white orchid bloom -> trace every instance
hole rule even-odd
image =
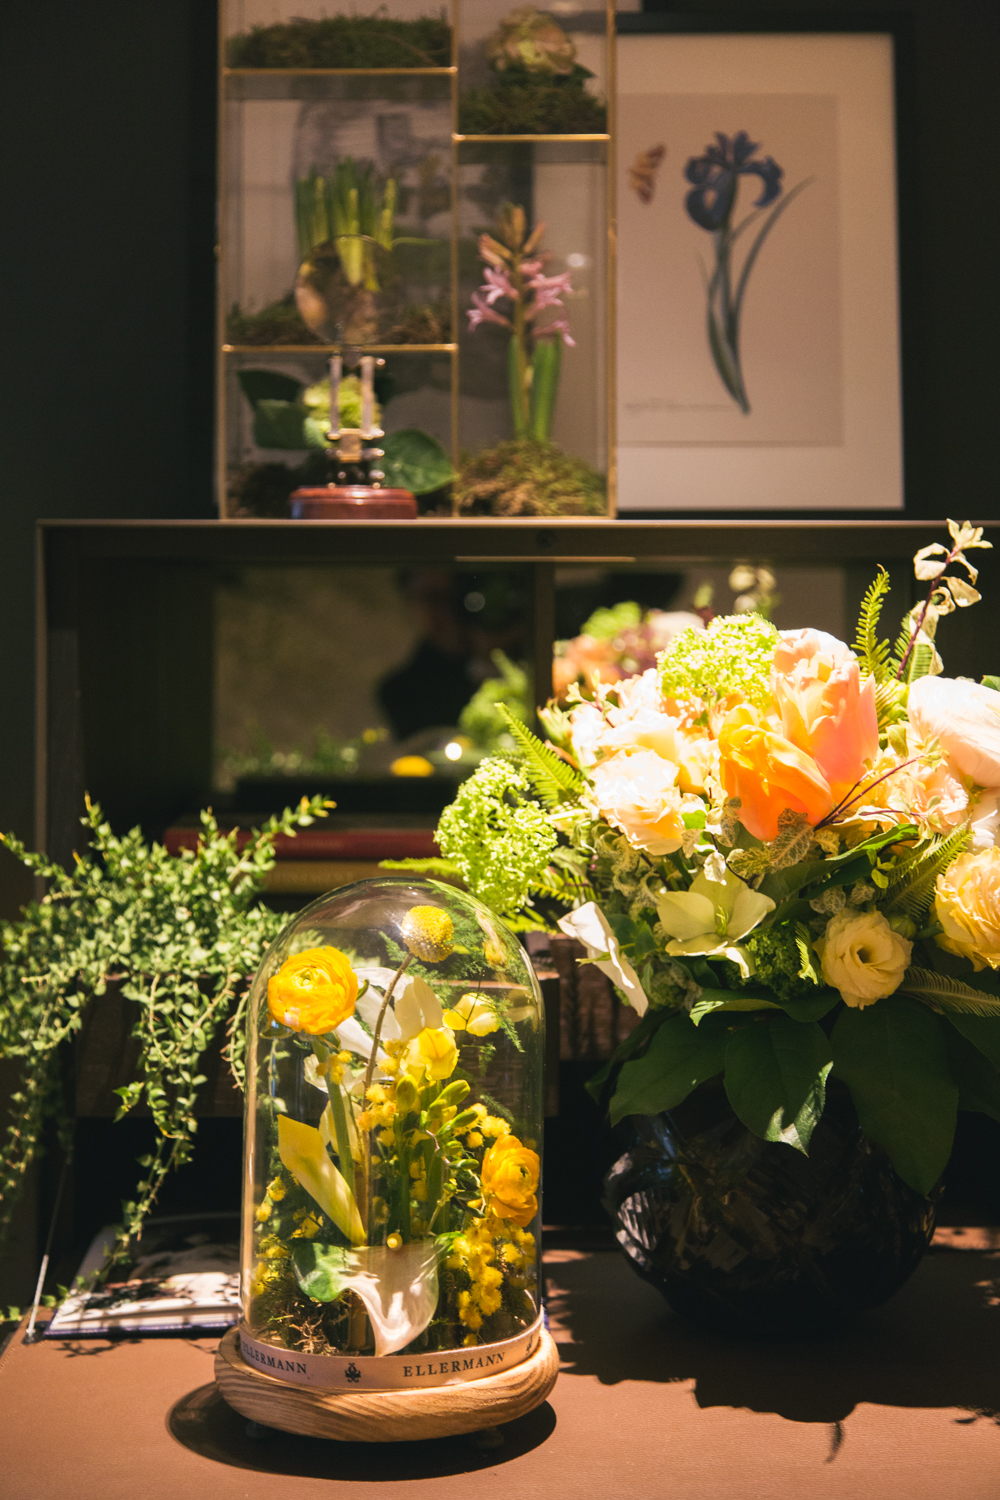
[[[640,1015],[644,1015],[648,1007],[648,1001],[634,969],[621,952],[618,941],[605,916],[594,902],[589,902],[559,919],[558,926],[565,934],[582,942],[588,950],[588,958],[607,953],[607,958],[596,960],[596,967],[609,978],[626,996],[633,1009]]]
[[[774,900],[751,889],[727,868],[721,881],[713,878],[707,869],[693,880],[689,891],[664,891],[654,899],[660,923],[669,936],[666,952],[673,956],[701,956],[726,958],[736,963],[744,977],[750,977],[753,971],[750,956],[738,945],[775,906]]]

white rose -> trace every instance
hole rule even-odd
[[[578,705],[570,715],[569,724],[570,739],[573,752],[579,766],[585,768],[593,764],[597,757],[601,740],[608,728],[602,712],[592,703],[586,702]]]
[[[914,681],[909,689],[907,711],[910,722],[924,740],[933,736],[958,769],[981,786],[992,788],[1000,787],[1000,692],[968,680],[926,676]]]
[[[838,989],[845,1004],[861,1009],[891,994],[897,989],[909,964],[913,944],[892,929],[881,912],[859,912],[846,908],[831,919],[823,936],[813,944],[820,957],[823,976],[831,987]]]
[[[620,830],[634,847],[656,856],[672,853],[680,848],[685,830],[683,814],[688,801],[676,784],[677,767],[651,750],[641,749],[629,753],[622,750],[589,771],[593,798],[600,814],[611,826]]]

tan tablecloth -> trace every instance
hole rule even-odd
[[[879,1500],[1000,1500],[1000,1256],[947,1250],[930,1255],[898,1298],[849,1333],[822,1344],[760,1348],[715,1338],[684,1327],[614,1253],[556,1252],[548,1261],[550,1310],[564,1368],[549,1404],[505,1429],[502,1447],[488,1449],[475,1437],[407,1445],[340,1445],[276,1434],[255,1442],[242,1419],[223,1405],[212,1382],[214,1339],[22,1344],[19,1331],[0,1364],[0,1495],[5,1500],[259,1500],[371,1500],[381,1490],[419,1500],[579,1500]]]

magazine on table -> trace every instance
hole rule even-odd
[[[160,1218],[147,1224],[130,1260],[114,1267],[108,1280],[92,1290],[73,1290],[61,1305],[45,1330],[45,1338],[107,1337],[116,1333],[212,1332],[225,1330],[238,1322],[240,1314],[239,1275],[239,1214],[234,1212],[196,1214]],[[85,1286],[106,1262],[115,1238],[115,1226],[107,1226],[96,1235],[79,1268],[77,1283]]]

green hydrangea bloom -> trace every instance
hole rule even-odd
[[[751,980],[738,982],[757,987],[762,985],[772,990],[779,1001],[812,997],[816,992],[813,982],[799,974],[802,963],[793,931],[786,927],[772,926],[752,932],[744,942],[753,956],[756,972]]]
[[[710,703],[731,693],[738,693],[762,710],[770,704],[770,673],[778,632],[771,623],[756,613],[717,617],[704,632],[691,627],[681,632],[659,656],[658,661],[662,691],[666,697],[683,698],[694,697]]]
[[[530,890],[544,870],[558,842],[556,831],[532,794],[530,782],[522,769],[499,757],[483,760],[476,773],[460,786],[454,802],[442,812],[436,836],[443,855],[454,862],[473,895],[502,914],[514,914],[526,903]]]

